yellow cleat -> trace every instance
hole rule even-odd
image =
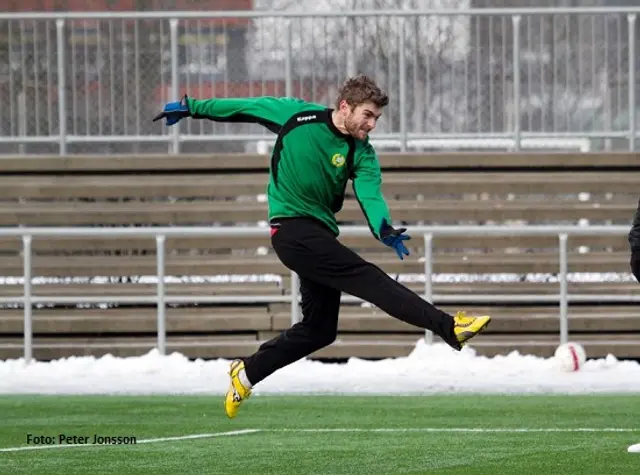
[[[482,331],[487,327],[491,320],[491,316],[468,316],[462,311],[458,311],[454,317],[454,331],[458,341],[462,346],[470,339]]]
[[[229,391],[227,391],[224,405],[226,414],[229,418],[233,418],[236,416],[242,401],[249,397],[251,393],[251,390],[245,387],[240,380],[239,375],[240,371],[244,370],[245,366],[243,360],[235,360],[231,362],[229,374],[231,379]]]

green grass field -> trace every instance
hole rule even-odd
[[[627,453],[627,446],[640,442],[640,401],[638,395],[558,396],[445,396],[396,397],[364,396],[305,396],[295,397],[255,396],[245,403],[237,419],[230,421],[223,415],[220,397],[184,396],[131,397],[111,396],[1,396],[0,474],[84,475],[89,474],[368,474],[534,474],[619,475],[640,473],[640,454]],[[91,443],[95,433],[100,437],[136,437],[136,445],[59,445],[60,433],[70,438],[86,436]],[[54,444],[37,445],[33,442],[40,436],[52,437]]]

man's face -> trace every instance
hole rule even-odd
[[[353,107],[344,102],[340,105],[345,114],[345,128],[350,135],[359,140],[365,140],[371,131],[373,131],[382,112],[380,108],[369,101]]]

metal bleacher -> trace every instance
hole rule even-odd
[[[1,158],[4,173],[0,180],[0,226],[230,226],[265,221],[268,155],[259,154],[206,156],[21,156]],[[640,163],[635,153],[481,153],[467,152],[421,153],[381,153],[385,194],[395,220],[409,227],[419,224],[630,224],[639,196]],[[492,314],[495,322],[472,345],[480,354],[493,355],[514,351],[549,356],[559,342],[558,304],[524,303],[519,299],[471,304],[454,301],[456,295],[494,295],[551,294],[557,292],[558,242],[550,236],[435,237],[433,243],[433,292],[455,297],[441,307],[452,312],[460,308]],[[62,237],[33,239],[33,293],[41,296],[80,295],[155,295],[155,240],[137,237],[113,238]],[[272,251],[266,230],[263,237],[169,237],[166,243],[167,294],[241,296],[290,295],[291,276]],[[75,305],[70,303],[42,305],[33,310],[34,358],[49,359],[75,355],[139,356],[155,346],[156,307],[150,304]],[[169,305],[167,309],[167,350],[201,358],[234,357],[249,354],[264,340],[291,325],[289,304],[256,302]],[[313,355],[319,358],[378,358],[408,355],[424,331],[396,320],[377,309],[355,303],[343,303],[337,342]],[[596,302],[569,305],[570,337],[584,344],[590,356],[640,357],[640,312],[634,302]],[[640,284],[627,278],[629,257],[626,236],[600,235],[571,238],[568,250],[569,272],[593,276],[569,281],[569,292],[640,296]],[[411,240],[411,256],[403,262],[369,236],[341,238],[345,243],[393,275],[418,276],[424,271],[424,240]],[[0,238],[0,297],[19,297],[22,293],[23,264],[20,239]],[[18,304],[0,307],[0,359],[22,356],[23,311]],[[342,223],[365,224],[358,203],[349,195],[338,217]],[[420,293],[425,285],[416,279],[406,285]],[[498,278],[505,273],[518,278],[509,280]]]

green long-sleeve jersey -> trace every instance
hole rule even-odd
[[[187,103],[191,117],[224,122],[244,122],[261,124],[277,135],[271,159],[267,191],[269,220],[280,217],[313,217],[327,225],[338,236],[339,230],[335,215],[343,206],[345,191],[348,180],[352,180],[354,192],[373,235],[380,240],[379,230],[383,219],[391,223],[389,210],[381,190],[382,181],[380,166],[375,152],[368,140],[361,141],[340,132],[333,123],[331,118],[332,108],[292,98],[257,97],[253,98],[218,98],[202,100],[187,97]]]

